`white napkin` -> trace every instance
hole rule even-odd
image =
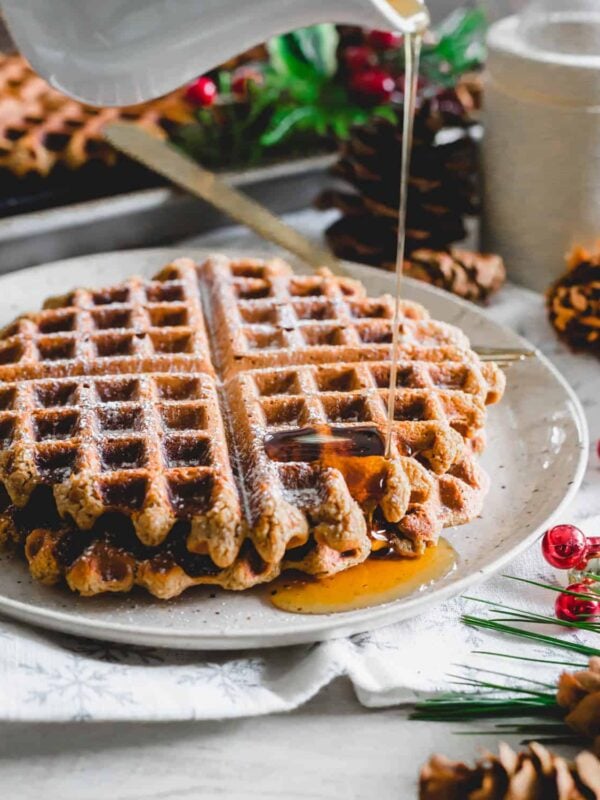
[[[457,598],[416,619],[372,632],[324,643],[271,650],[233,653],[199,653],[107,644],[34,629],[0,619],[0,720],[60,721],[69,720],[157,720],[218,719],[285,711],[299,706],[337,676],[349,676],[360,701],[369,707],[406,702],[431,691],[450,687],[451,675],[467,664],[519,674],[532,671],[518,662],[491,660],[471,654],[474,649],[522,654],[521,642],[467,627],[459,620],[462,612],[479,613],[484,609],[471,601]],[[546,321],[541,297],[525,290],[507,286],[489,312],[492,317],[515,328],[547,353],[570,381],[584,404],[591,430],[592,450],[585,482],[573,506],[564,512],[564,520],[580,524],[587,532],[600,534],[600,461],[595,451],[600,431],[600,373],[596,359],[571,354],[557,342]],[[476,596],[545,613],[552,607],[550,593],[498,577],[473,591]],[[549,574],[536,545],[509,567],[510,573],[544,581]],[[553,679],[559,667],[534,666],[536,680]],[[531,655],[543,656],[543,649],[530,647]]]

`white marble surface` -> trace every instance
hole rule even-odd
[[[482,737],[453,735],[460,726],[408,721],[400,709],[369,711],[358,705],[348,685],[340,680],[304,707],[290,714],[216,723],[200,723],[117,725],[83,724],[0,727],[0,796],[17,800],[107,800],[252,800],[415,800],[417,768],[434,749],[458,758],[471,758],[482,741]],[[481,728],[481,722],[470,727]]]
[[[232,800],[252,797],[293,798],[402,798],[415,798],[417,769],[434,749],[469,760],[480,746],[493,746],[494,741],[477,735],[455,736],[457,730],[469,731],[469,726],[416,723],[408,720],[403,709],[368,710],[358,704],[347,682],[339,679],[302,708],[288,714],[224,722],[163,724],[26,724],[0,725],[0,796],[29,800],[37,797],[130,800],[140,798],[226,798]],[[593,444],[600,434],[598,415],[598,361],[570,355],[553,339],[543,320],[541,299],[508,288],[490,313],[516,326],[525,335],[543,336],[546,351],[568,376],[583,400],[590,423]],[[585,516],[596,531],[600,523],[600,497],[589,488],[598,480],[600,468],[593,455],[586,483]],[[251,246],[249,235],[233,231],[211,237],[213,245]],[[314,234],[324,217],[305,213],[292,220]],[[470,730],[481,730],[481,722],[470,726]]]

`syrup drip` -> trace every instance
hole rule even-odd
[[[413,593],[423,591],[434,582],[449,574],[456,566],[456,552],[445,539],[441,539],[436,547],[429,547],[420,558],[370,558],[361,564],[328,577],[316,580],[298,579],[283,575],[268,587],[270,602],[279,609],[290,613],[325,614],[354,610],[393,601]]]
[[[405,56],[405,92],[403,114],[403,129],[401,159],[400,192],[396,262],[395,299],[390,377],[388,396],[387,423],[385,453],[387,457],[391,456],[393,424],[394,420],[397,386],[397,366],[400,341],[400,299],[406,236],[406,219],[411,149],[412,151],[413,127],[416,104],[418,73],[422,34],[406,34],[404,38]]]
[[[368,532],[372,542],[371,552],[377,557],[397,556],[397,552],[394,546],[398,531],[395,523],[390,522],[384,518],[380,510],[381,509],[373,508],[368,511],[366,518],[368,526]]]
[[[375,507],[383,495],[387,469],[384,457],[384,442],[375,426],[331,426],[324,425],[288,431],[281,431],[265,437],[264,444],[267,455],[273,460],[284,462],[300,462],[317,463],[324,468],[334,468],[339,470],[344,477],[351,495],[366,511]]]
[[[376,426],[333,426],[321,425],[285,431],[280,431],[266,436],[264,442],[266,453],[273,460],[284,462],[311,462],[332,458],[384,456],[384,444]]]

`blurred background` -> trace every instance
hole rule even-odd
[[[5,29],[0,36],[0,246],[3,271],[91,251],[165,243],[225,224],[224,218],[200,202],[163,185],[158,176],[118,154],[103,139],[102,126],[115,118],[133,121],[163,137],[209,169],[226,173],[227,178],[280,214],[309,206],[321,210],[329,246],[340,256],[389,269],[394,265],[397,225],[398,181],[404,88],[402,39],[388,32],[332,25],[320,25],[269,40],[161,99],[126,109],[98,109],[73,101],[48,86],[13,49]],[[423,48],[409,194],[407,254],[424,247],[439,251],[464,240],[477,220],[480,206],[479,145],[483,133],[480,119],[486,31],[491,21],[523,6],[521,0],[489,0],[483,3],[430,0],[433,25]]]

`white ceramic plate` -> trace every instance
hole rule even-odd
[[[23,562],[5,555],[0,563],[0,612],[37,625],[84,636],[135,644],[194,649],[232,649],[296,644],[352,634],[411,617],[462,591],[499,569],[531,543],[575,493],[581,481],[586,460],[587,436],[585,418],[576,396],[556,370],[541,356],[510,368],[507,391],[501,404],[489,410],[488,447],[481,461],[493,480],[481,519],[446,533],[458,554],[457,569],[428,588],[400,600],[360,610],[320,616],[287,614],[272,607],[260,592],[235,593],[205,588],[193,589],[173,601],[161,602],[147,597],[140,591],[121,597],[78,598],[63,588],[45,587],[32,581]],[[0,324],[10,321],[17,313],[38,307],[46,295],[65,292],[76,285],[104,286],[136,272],[150,276],[177,254],[203,258],[207,251],[156,249],[88,256],[59,262],[0,277]],[[522,338],[489,320],[482,311],[443,292],[406,279],[404,295],[426,305],[434,317],[461,326],[474,343],[490,346],[523,346]],[[392,290],[392,275],[364,267],[348,264],[349,272],[364,281],[373,295]]]

